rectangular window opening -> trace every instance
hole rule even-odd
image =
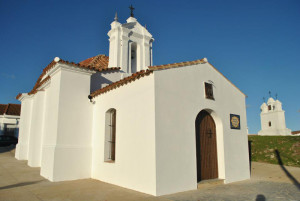
[[[216,100],[214,99],[213,90],[213,85],[210,83],[205,82],[205,94],[207,99]]]
[[[115,152],[116,134],[116,111],[115,109],[111,109],[106,112],[106,117],[105,124],[106,122],[105,133],[105,148],[104,157],[105,157],[104,161],[107,162],[113,163],[115,160]]]

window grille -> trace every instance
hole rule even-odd
[[[115,157],[116,131],[116,111],[115,109],[111,109],[106,112],[106,116],[105,141],[105,161],[107,162],[111,162],[115,161]]]

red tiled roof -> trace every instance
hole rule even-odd
[[[96,68],[100,70],[101,69],[107,69],[108,67],[109,57],[105,55],[99,55],[92,57],[78,63],[81,65],[87,66],[91,65],[89,66],[94,66]]]
[[[34,90],[32,90],[27,94],[30,95],[37,93],[39,91],[37,89],[41,86],[46,82],[49,80],[50,80],[50,76],[47,76],[46,78],[41,81],[37,84],[35,86],[33,89]]]
[[[199,64],[199,63],[203,63],[205,62],[204,59],[200,59],[202,60],[199,60],[184,62],[170,64],[154,66],[148,66],[149,70],[143,70],[135,73],[130,76],[123,79],[119,81],[113,83],[90,94],[90,97],[93,98],[99,95],[107,92],[118,87],[123,86],[123,85],[145,76],[150,75],[153,71],[157,70],[173,68]]]
[[[79,63],[77,63],[66,61],[61,59],[57,62],[53,61],[46,66],[43,70],[41,74],[35,84],[32,90],[28,93],[29,95],[37,93],[38,90],[36,89],[38,88],[44,83],[50,79],[50,77],[45,78],[42,82],[42,79],[45,75],[51,68],[55,66],[56,63],[59,63],[72,65],[76,67],[89,69],[101,72],[103,71],[120,70],[120,67],[116,67],[108,68],[108,56],[102,55],[97,55],[97,56],[87,59]],[[18,94],[16,97],[16,99],[20,98],[22,94]]]
[[[218,72],[228,81],[243,94],[246,96],[242,91],[238,88],[229,80],[219,71],[211,64],[204,58],[205,59],[202,59],[191,61],[177,63],[162,65],[152,66],[148,66],[149,70],[145,71],[143,70],[136,73],[117,82],[113,83],[90,94],[91,99],[92,98],[116,88],[122,86],[127,83],[135,80],[150,74],[154,71],[180,67],[189,66],[198,64],[207,63]]]
[[[296,134],[300,134],[300,130],[296,131],[292,131],[291,134],[295,135]]]
[[[20,116],[21,106],[20,104],[0,104],[0,115],[6,114],[7,115],[15,115]]]
[[[153,71],[151,70],[142,70],[140,71],[135,73],[128,77],[122,79],[107,86],[98,90],[97,90],[90,94],[90,97],[93,98],[99,95],[107,92],[116,88],[124,85],[131,82],[137,80],[135,79],[140,79],[142,77],[150,75]]]
[[[17,100],[19,100],[19,99],[22,95],[20,92],[16,97]]]
[[[161,65],[153,66],[149,66],[149,69],[152,70],[159,70],[172,68],[181,67],[193,65],[204,63],[205,63],[204,59],[201,59],[197,60],[184,62],[176,63]]]
[[[3,115],[5,113],[7,105],[5,104],[0,104],[0,115]]]

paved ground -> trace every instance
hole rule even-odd
[[[290,167],[282,167],[277,165],[273,165],[260,163],[252,163],[252,176],[251,180],[222,185],[214,186],[196,190],[157,197],[152,196],[91,179],[87,179],[74,181],[60,182],[50,182],[39,175],[39,168],[31,168],[26,165],[26,161],[19,161],[14,158],[13,150],[9,151],[0,147],[0,201],[10,201],[14,200],[27,201],[62,201],[97,201],[112,201],[116,200],[129,201],[150,201],[154,200],[161,201],[179,200],[181,201],[224,200],[229,201],[242,200],[263,201],[267,200],[274,201],[300,201],[300,168]]]

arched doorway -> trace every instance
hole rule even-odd
[[[211,115],[207,111],[203,110],[197,115],[195,124],[196,136],[196,145],[197,167],[197,182],[204,180],[213,179],[218,178],[218,170],[217,149],[216,126],[214,121]]]

